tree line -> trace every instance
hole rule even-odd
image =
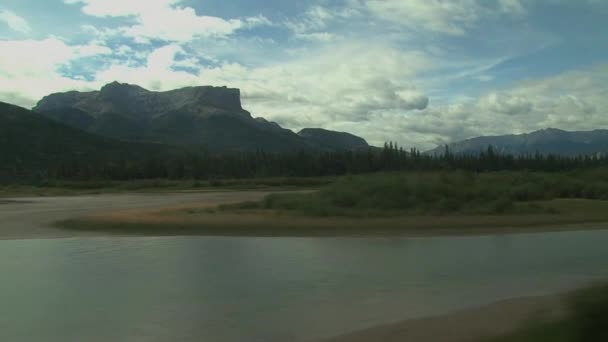
[[[35,180],[113,180],[122,181],[140,179],[204,179],[282,177],[313,177],[380,172],[405,171],[463,170],[477,172],[508,170],[523,170],[553,172],[608,166],[608,158],[606,154],[571,156],[545,155],[539,153],[516,155],[497,153],[492,146],[475,154],[452,154],[447,147],[443,153],[431,155],[423,153],[415,149],[406,150],[389,141],[381,148],[370,148],[366,150],[339,152],[300,151],[291,153],[270,153],[261,151],[245,153],[214,153],[206,151],[183,151],[167,154],[149,154],[138,157],[102,157],[77,155],[45,161],[41,163],[25,163],[18,160],[4,161],[0,167],[0,183]]]

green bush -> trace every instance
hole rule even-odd
[[[521,203],[564,198],[608,199],[608,178],[604,174],[586,170],[585,172],[556,173],[510,172],[480,173],[458,172],[394,173],[362,175],[344,177],[315,193],[307,194],[288,194],[272,195],[265,199],[263,208],[298,212],[311,215],[383,215],[387,213],[446,214],[453,213],[500,214],[512,212],[547,212],[534,205],[520,205]]]

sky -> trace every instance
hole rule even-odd
[[[2,0],[0,7],[0,100],[30,108],[47,94],[72,90],[91,91],[113,81],[136,84],[157,92],[188,86],[209,85],[241,88],[244,107],[256,117],[264,117],[295,131],[310,126],[354,133],[377,145],[393,140],[401,146],[427,149],[450,142],[481,135],[518,134],[545,128],[584,130],[608,127],[608,0],[225,0]]]

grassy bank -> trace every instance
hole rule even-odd
[[[58,223],[64,228],[150,235],[234,235],[281,236],[396,235],[477,234],[547,230],[595,229],[608,222],[608,174],[600,170],[586,170],[581,172],[555,173],[503,172],[491,173],[439,172],[417,173],[394,173],[344,177],[314,192],[289,192],[275,193],[255,202],[233,203],[239,200],[247,201],[246,193],[234,196],[235,201],[225,201],[221,203],[193,203],[177,208],[164,208],[146,211],[106,213],[92,217],[78,218]],[[297,183],[312,185],[330,181],[324,178],[318,183]]]
[[[555,208],[539,205],[543,201],[558,199],[575,199],[608,200],[608,173],[598,169],[564,173],[495,172],[491,173],[445,172],[376,174],[372,175],[344,177],[315,193],[301,194],[272,194],[260,203],[244,203],[224,207],[224,209],[261,209],[310,216],[385,216],[414,215],[455,215],[539,214],[556,213]]]
[[[180,181],[164,180],[108,181],[62,181],[46,182],[34,185],[28,184],[0,185],[0,197],[35,196],[62,196],[109,193],[140,192],[167,192],[233,190],[245,190],[268,189],[279,190],[283,189],[316,188],[324,186],[336,180],[332,177],[299,178],[295,177],[282,177],[280,178],[227,179],[203,180],[184,180]]]
[[[487,342],[591,342],[608,341],[608,331],[606,327],[608,324],[608,285],[599,285],[594,287],[576,292],[569,299],[569,308],[567,317],[557,321],[547,322],[539,322],[533,323],[524,329],[511,335],[495,339]]]
[[[395,235],[410,236],[489,234],[502,233],[520,233],[542,231],[556,231],[586,229],[604,229],[608,220],[608,201],[578,200],[555,200],[537,202],[533,204],[542,207],[545,212],[536,214],[466,215],[459,214],[427,215],[376,216],[366,218],[342,216],[328,217],[281,214],[265,210],[220,210],[208,204],[191,204],[176,208],[119,211],[92,216],[71,219],[57,223],[60,227],[80,231],[102,231],[110,233],[159,236],[170,235],[268,236],[391,236]]]

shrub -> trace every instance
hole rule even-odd
[[[310,214],[319,213],[323,215],[358,215],[364,212],[368,214],[387,212],[413,213],[420,214],[449,213],[461,211],[476,213],[506,213],[518,210],[528,212],[544,212],[543,208],[532,206],[522,206],[515,203],[531,203],[535,201],[568,198],[608,199],[608,178],[595,173],[565,173],[501,172],[491,173],[435,172],[425,173],[401,173],[375,174],[344,177],[315,193],[309,194],[289,194],[271,195],[264,200],[264,207],[268,209],[289,210]]]

